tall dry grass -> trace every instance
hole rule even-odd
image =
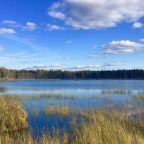
[[[0,96],[0,134],[3,133],[20,130],[25,129],[28,127],[27,119],[27,115],[18,100],[9,98],[2,96]]]
[[[0,144],[144,144],[144,127],[142,122],[129,120],[130,119],[126,116],[128,115],[121,115],[120,113],[116,112],[110,112],[106,110],[90,110],[84,111],[79,113],[79,116],[84,119],[83,120],[80,125],[77,125],[74,121],[72,124],[72,133],[68,134],[69,133],[65,133],[62,137],[58,135],[50,136],[46,133],[45,132],[42,136],[35,138],[33,137],[31,133],[27,132],[28,133],[22,133],[18,131],[21,128],[26,128],[27,124],[22,122],[26,122],[26,115],[21,106],[16,100],[11,100],[1,96],[0,101],[0,133],[1,131],[0,138]],[[71,113],[74,111],[72,110],[66,106],[61,107],[55,106],[57,107],[47,107],[45,108],[45,112],[48,116],[54,114],[65,116],[68,116],[70,112]],[[11,130],[11,132],[15,131],[15,133],[9,133]],[[71,115],[74,116],[76,115]]]
[[[136,122],[128,120],[128,118],[127,117],[123,118],[117,113],[108,114],[110,113],[107,111],[89,111],[83,114],[83,115],[90,118],[90,123],[85,123],[80,126],[80,128],[77,127],[77,125],[74,129],[74,136],[72,144],[144,144],[144,128],[141,122]]]

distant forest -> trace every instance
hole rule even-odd
[[[52,70],[9,70],[4,68],[0,68],[0,79],[3,80],[11,80],[16,79],[14,80],[21,79],[56,79],[67,80],[67,79],[71,80],[75,80],[82,79],[80,80],[89,79],[143,79],[144,81],[144,70],[136,70],[138,69],[130,70],[113,70],[95,71],[70,71]]]

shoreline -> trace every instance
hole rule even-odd
[[[116,80],[121,81],[128,81],[126,80],[131,81],[136,81],[140,80],[143,81],[144,79],[0,79],[0,82],[11,81],[93,81],[91,80],[96,81],[94,80],[101,81],[118,81]]]

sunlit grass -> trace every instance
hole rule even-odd
[[[44,112],[46,116],[56,115],[63,116],[68,116],[70,114],[71,110],[68,106],[48,106],[44,108]]]
[[[129,94],[129,95],[133,93],[131,92],[133,91],[120,89],[117,89],[113,90],[102,90],[101,93],[104,94],[117,94],[122,95]]]
[[[121,119],[119,115],[116,113],[109,114],[109,112],[105,111],[91,111],[84,113],[84,115],[90,118],[91,122],[89,123],[85,123],[80,126],[80,128],[76,126],[74,129],[74,133],[73,144],[143,144],[144,142],[144,140],[143,127],[141,123],[132,122],[126,118]]]
[[[77,97],[72,95],[70,96],[63,95],[57,94],[42,94],[36,95],[32,96],[34,95],[27,96],[13,95],[8,94],[4,94],[5,97],[10,98],[17,99],[23,101],[32,100],[36,100],[49,99],[60,100],[64,100],[62,99],[67,100],[68,99],[73,100],[77,99]]]
[[[56,135],[55,135],[52,137],[46,134],[43,134],[41,137],[37,138],[33,138],[31,134],[29,133],[21,133],[23,134],[15,133],[17,134],[9,135],[9,134],[2,136],[0,136],[0,144],[68,144],[68,138],[67,134],[64,134],[64,135],[60,137]]]
[[[72,132],[63,133],[61,136],[57,134],[52,136],[45,132],[41,135],[34,138],[29,131],[23,132],[22,130],[28,127],[27,119],[27,115],[24,111],[20,103],[21,98],[15,96],[9,97],[11,96],[1,96],[0,99],[0,144],[144,144],[144,124],[140,121],[136,121],[130,120],[128,116],[127,111],[120,112],[112,110],[96,110],[92,109],[86,110],[82,110],[71,108],[67,105],[57,106],[47,106],[42,110],[38,108],[32,108],[30,114],[32,114],[37,118],[42,111],[48,118],[53,115],[64,117],[72,116],[71,123]],[[81,117],[82,121],[78,124],[74,121],[76,116]]]
[[[30,114],[36,118],[37,118],[42,111],[40,111],[42,110],[36,107],[34,107],[31,109],[31,113]]]
[[[5,144],[12,144],[13,141],[15,141],[15,144],[143,144],[144,142],[143,126],[141,122],[137,122],[131,121],[126,117],[120,117],[119,113],[115,112],[111,113],[105,110],[95,110],[97,111],[92,110],[88,110],[81,113],[82,116],[87,118],[90,120],[87,122],[84,121],[81,125],[72,124],[72,127],[73,131],[70,136],[66,133],[65,133],[61,136],[58,135],[50,136],[46,133],[44,133],[41,137],[35,138],[34,139],[30,133],[26,133],[22,134],[18,133],[13,135],[6,135],[2,137],[0,137],[0,141],[4,143]]]
[[[27,128],[28,126],[27,119],[27,115],[24,110],[22,106],[20,105],[19,101],[16,100],[16,99],[4,97],[5,96],[0,96],[0,133],[11,132],[11,131],[15,131]]]
[[[144,92],[140,92],[142,93],[138,93],[138,94],[134,96],[134,99],[140,102],[144,102]]]
[[[55,99],[59,100],[64,99],[71,99],[72,100],[77,98],[77,97],[72,95],[72,96],[59,95],[55,94],[40,94],[42,95],[32,96],[28,97],[33,100],[46,99]]]

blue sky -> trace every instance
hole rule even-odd
[[[91,70],[112,69],[131,69],[136,68],[143,69],[144,67],[144,0],[123,0],[119,1],[111,0],[41,0],[43,1],[35,0],[0,0],[0,66],[15,69],[52,69],[75,70],[83,70],[87,69]]]

